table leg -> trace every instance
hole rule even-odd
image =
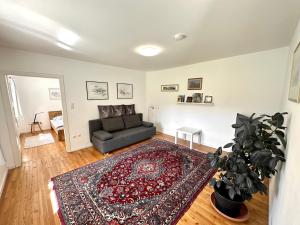
[[[193,139],[193,134],[191,134],[190,145],[190,149],[192,149]]]
[[[201,144],[201,136],[202,134],[201,130],[198,134],[198,144]]]
[[[177,144],[178,132],[179,131],[176,131],[175,138],[175,144]]]
[[[38,126],[41,132],[43,132],[43,131],[41,127],[40,123],[38,123]]]

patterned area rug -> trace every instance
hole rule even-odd
[[[204,187],[210,178],[214,175],[215,171],[209,168],[209,164],[204,153],[165,141],[157,139],[153,139],[145,144],[142,144],[136,148],[126,152],[119,154],[113,156],[52,178],[53,188],[55,190],[59,211],[58,211],[62,224],[67,225],[118,225],[122,224],[131,225],[160,225],[175,224],[189,207],[193,201]]]

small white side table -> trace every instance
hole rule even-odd
[[[200,144],[201,132],[201,130],[193,128],[187,127],[183,127],[176,129],[175,141],[175,145],[176,143],[177,145],[178,133],[183,133],[186,141],[186,135],[190,135],[190,149],[192,149],[193,140],[193,136],[195,135],[199,135],[198,143]]]

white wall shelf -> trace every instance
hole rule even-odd
[[[212,106],[215,104],[213,103],[202,103],[188,102],[177,102],[177,104],[193,105],[207,105]]]

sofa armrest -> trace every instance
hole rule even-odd
[[[149,122],[143,121],[142,124],[144,127],[152,127],[155,125],[151,122]]]
[[[110,133],[103,130],[97,130],[99,131],[95,131],[93,134],[93,136],[103,141],[108,140],[113,138],[113,135]]]

